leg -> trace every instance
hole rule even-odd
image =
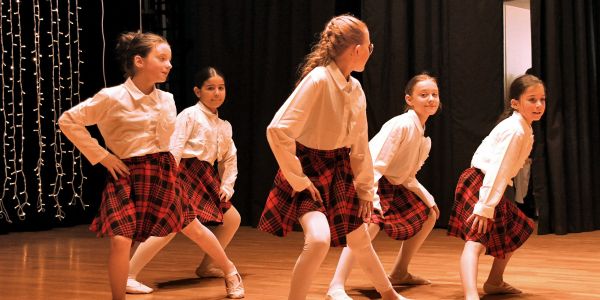
[[[390,277],[392,283],[397,284],[411,284],[415,285],[424,284],[431,284],[428,280],[412,275],[408,272],[408,266],[413,256],[419,249],[433,228],[436,220],[434,210],[430,210],[428,218],[419,232],[414,236],[403,242],[394,263]]]
[[[221,268],[225,274],[230,274],[237,271],[233,263],[229,259],[213,233],[196,219],[188,225],[182,231],[188,238],[194,242],[207,254],[212,257],[219,268]]]
[[[353,267],[355,260],[355,258],[351,251],[348,247],[344,247],[340,256],[336,269],[335,273],[329,287],[328,295],[332,295],[337,290],[345,291],[345,283],[349,276]],[[369,235],[372,241],[380,230],[379,225],[375,224],[369,224],[368,229]],[[332,296],[331,298],[336,298]]]
[[[132,240],[126,237],[117,235],[110,238],[110,249],[108,270],[109,276],[109,281],[111,286],[112,296],[113,300],[121,299],[125,299],[125,287],[127,279],[128,267],[128,262]]]
[[[329,249],[331,239],[329,225],[327,219],[323,213],[316,211],[312,211],[301,216],[299,220],[304,232],[305,241],[303,250],[297,260],[292,273],[290,291],[288,297],[289,300],[301,299],[302,300],[306,299],[307,294],[314,276],[318,270]]]
[[[157,253],[173,239],[176,233],[172,233],[163,237],[158,237],[154,236],[150,237],[145,241],[139,244],[129,262],[129,273],[128,277],[135,279],[139,273],[152,259]]]
[[[172,233],[163,237],[158,237],[154,236],[150,237],[145,241],[139,244],[135,250],[133,255],[129,261],[129,270],[126,288],[127,293],[136,294],[144,294],[151,293],[153,289],[141,283],[136,280],[138,274],[152,259],[157,253],[173,239],[176,233]]]
[[[241,216],[234,206],[231,206],[223,216],[223,225],[215,226],[212,230],[224,250],[226,248],[232,239],[239,227],[241,222]],[[195,273],[200,277],[222,277],[222,275],[215,271],[214,262],[210,256],[206,256],[201,252],[202,260]]]
[[[477,289],[477,280],[478,264],[480,255],[485,251],[485,247],[480,243],[472,241],[466,241],[460,261],[460,273],[465,299],[470,300],[475,299],[479,299],[479,295]]]
[[[244,289],[242,280],[234,264],[229,259],[213,233],[196,219],[187,226],[182,231],[184,234],[198,245],[207,255],[211,256],[217,265],[225,273],[225,282],[228,298],[244,298]]]
[[[356,257],[360,265],[363,270],[371,280],[375,288],[381,295],[383,300],[394,299],[405,299],[397,293],[396,293],[391,284],[379,259],[372,246],[370,237],[367,230],[367,226],[364,225],[347,234],[347,238],[348,246]]]
[[[494,258],[492,267],[489,274],[488,278],[484,284],[484,291],[488,294],[518,294],[522,292],[518,289],[513,287],[507,283],[503,279],[503,275],[506,267],[513,253],[507,253],[505,259]]]

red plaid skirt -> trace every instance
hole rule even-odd
[[[448,235],[461,238],[466,241],[474,241],[483,244],[486,248],[486,254],[499,258],[505,258],[506,254],[514,251],[522,245],[529,237],[533,231],[534,227],[534,222],[523,214],[513,202],[504,195],[495,209],[495,216],[490,230],[486,233],[480,234],[475,230],[471,230],[471,223],[466,223],[467,218],[473,213],[474,206],[478,201],[478,193],[483,181],[484,175],[479,169],[473,168],[468,168],[460,176],[455,192],[455,199],[449,222],[448,231]]]
[[[353,175],[349,158],[350,149],[344,148],[329,150],[321,150],[311,149],[296,142],[296,154],[300,161],[304,172],[320,192],[324,202],[314,201],[307,190],[298,193],[292,198],[293,189],[279,170],[275,178],[273,187],[270,192],[257,228],[278,236],[284,236],[293,229],[294,224],[298,223],[299,217],[308,212],[319,211],[326,215],[330,229],[332,246],[346,246],[346,235],[360,226],[364,221],[358,217],[359,200],[357,196],[353,182]]]
[[[429,208],[420,200],[416,194],[410,191],[402,185],[394,185],[388,181],[384,176],[378,182],[378,193],[381,203],[383,217],[375,214],[372,218],[372,222],[380,225],[385,232],[392,238],[398,240],[406,240],[412,237],[420,231],[423,225],[428,218]]]
[[[231,202],[221,202],[219,196],[221,182],[215,167],[208,162],[200,160],[196,158],[182,158],[179,166],[178,181],[182,191],[182,196],[184,204],[185,218],[184,226],[188,224],[197,217],[201,223],[208,225],[222,224],[223,220],[223,215],[231,206]]]
[[[180,231],[184,222],[184,214],[179,195],[180,191],[176,181],[176,164],[172,155],[168,152],[161,152],[138,157],[122,159],[129,169],[130,175],[126,177],[120,177],[116,181],[109,173],[106,185],[102,194],[102,201],[97,215],[90,226],[90,230],[96,232],[98,236],[114,236],[118,235],[130,238],[135,241],[142,242],[150,236],[165,236],[171,233]]]

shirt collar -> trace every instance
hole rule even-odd
[[[519,121],[523,128],[525,128],[530,134],[533,131],[531,126],[518,111],[513,111],[512,117],[516,118]]]
[[[197,104],[199,108],[199,109],[204,112],[207,116],[212,117],[218,118],[218,111],[217,109],[217,113],[214,113],[208,108],[200,101],[199,100]]]
[[[420,121],[420,119],[416,113],[413,109],[409,109],[406,113],[415,124],[418,130],[421,134],[424,134],[424,129]]]
[[[124,84],[124,86],[126,89],[134,99],[135,100],[139,100],[145,96],[148,96],[154,99],[154,100],[158,100],[157,89],[153,88],[152,92],[147,95],[140,91],[130,78],[132,77],[128,77]]]
[[[332,62],[328,64],[326,68],[333,78],[337,85],[340,90],[347,92],[351,92],[353,87],[352,82],[352,80],[346,80],[338,66],[334,63],[336,62]]]

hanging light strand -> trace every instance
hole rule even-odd
[[[53,105],[52,110],[52,122],[54,130],[53,141],[51,145],[54,151],[55,181],[51,184],[53,192],[49,195],[55,202],[54,207],[56,211],[55,217],[60,220],[64,219],[65,214],[59,200],[59,195],[62,189],[62,178],[64,174],[62,166],[63,151],[62,146],[61,134],[58,128],[58,118],[61,112],[61,98],[62,86],[61,81],[60,34],[59,24],[60,20],[58,5],[58,0],[56,0],[56,6],[54,6],[54,0],[50,0],[50,5],[51,27],[49,33],[51,41],[49,48],[51,48],[52,74],[52,101]]]
[[[45,145],[44,141],[45,137],[42,133],[42,122],[43,116],[42,112],[43,100],[43,93],[41,83],[43,79],[41,66],[42,60],[40,42],[41,19],[40,5],[39,0],[34,0],[33,5],[33,34],[34,48],[31,52],[33,56],[32,59],[35,69],[34,74],[35,78],[36,98],[36,107],[34,111],[36,114],[36,127],[33,131],[37,133],[38,143],[38,157],[34,171],[37,179],[37,201],[36,205],[38,214],[45,211],[43,199],[43,186],[42,169],[44,165],[44,161]]]
[[[5,17],[3,9],[4,3],[0,1],[0,68],[0,83],[2,87],[2,103],[0,110],[2,113],[2,127],[3,153],[2,157],[3,161],[3,168],[4,177],[0,201],[0,219],[6,219],[7,223],[12,223],[4,204],[6,193],[9,189],[7,185],[11,179],[9,165],[7,159],[7,144],[9,150],[10,146],[7,141],[8,133],[8,129],[7,124],[9,124],[5,106],[4,93],[8,86],[6,86],[5,75],[5,54],[6,52],[4,44],[4,30],[3,25]]]

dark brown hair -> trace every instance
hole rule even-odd
[[[207,67],[200,70],[195,74],[193,83],[195,88],[196,87],[200,89],[201,89],[205,81],[212,77],[217,76],[218,76],[222,77],[225,82],[225,77],[222,72],[217,69],[213,67]]]
[[[511,103],[512,99],[518,100],[525,91],[530,87],[540,84],[544,87],[544,82],[537,77],[529,74],[525,74],[520,76],[513,80],[509,89],[509,94],[504,104],[504,111],[500,116],[498,122],[499,122],[507,118],[514,112],[514,108],[512,108]]]
[[[121,68],[124,73],[124,77],[131,77],[135,75],[134,58],[137,54],[143,58],[147,56],[156,45],[163,43],[168,44],[167,40],[161,36],[153,33],[131,32],[125,32],[120,35],[117,42],[116,50]]]

